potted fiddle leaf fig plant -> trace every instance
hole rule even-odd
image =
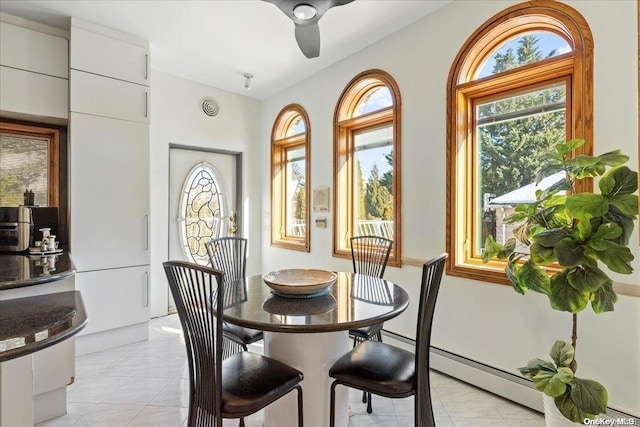
[[[624,165],[629,158],[618,150],[595,156],[580,155],[571,156],[572,152],[584,144],[584,140],[575,139],[556,146],[554,153],[544,157],[543,165],[536,178],[536,183],[558,172],[561,178],[546,189],[537,190],[535,202],[516,205],[514,213],[506,218],[505,223],[520,224],[513,229],[513,237],[500,245],[491,235],[486,239],[483,254],[484,263],[494,258],[507,260],[505,273],[516,292],[523,294],[528,290],[546,294],[553,309],[572,313],[571,342],[557,340],[550,351],[551,361],[534,358],[518,371],[526,377],[532,379],[536,388],[552,398],[561,414],[573,422],[582,424],[584,419],[606,412],[608,395],[604,386],[596,381],[578,378],[576,374],[577,314],[589,305],[596,314],[613,311],[617,299],[612,280],[604,270],[624,274],[631,274],[633,256],[628,246],[638,212],[638,174]],[[577,192],[577,186],[583,179],[600,176],[598,182],[599,192]]]

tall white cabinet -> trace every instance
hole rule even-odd
[[[76,288],[82,292],[90,322],[76,339],[76,354],[83,354],[148,338],[149,298],[149,141],[150,60],[148,44],[131,36],[80,20],[72,19],[70,43],[70,120],[69,125],[70,147],[70,246],[77,269]]]

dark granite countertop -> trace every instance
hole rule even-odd
[[[23,254],[0,253],[0,291],[7,289],[17,288],[41,284],[66,278],[75,274],[76,270],[68,252],[66,251],[58,254],[44,256]]]
[[[79,291],[67,291],[63,292],[0,301],[0,362],[2,362],[33,353],[58,343],[78,333],[87,324],[87,317],[83,301]]]
[[[352,273],[338,272],[336,281],[327,294],[310,298],[291,298],[274,295],[264,281],[260,274],[236,281],[225,297],[227,307],[224,311],[224,318],[227,322],[250,328],[274,332],[312,333],[323,332],[331,332],[358,328],[379,323],[397,316],[405,310],[409,303],[408,294],[397,284],[375,277]]]

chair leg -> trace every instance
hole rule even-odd
[[[367,395],[367,401],[368,399],[367,406],[367,413],[370,414],[372,413],[372,397],[371,393],[366,393]]]
[[[330,427],[335,427],[335,388],[338,384],[337,381],[334,381],[331,386],[330,391]]]
[[[297,386],[298,396],[298,427],[303,427],[303,403],[302,388],[301,386]]]
[[[239,425],[239,427],[245,427],[244,418],[240,418]]]

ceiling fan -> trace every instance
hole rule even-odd
[[[320,50],[320,35],[318,23],[320,19],[330,8],[347,4],[354,0],[264,0],[275,5],[291,19],[295,25],[295,37],[300,48],[304,55],[308,58],[314,58],[319,56]]]

